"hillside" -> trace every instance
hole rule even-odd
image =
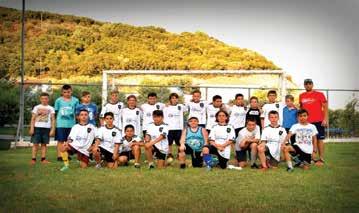
[[[25,67],[27,76],[58,79],[84,75],[91,76],[97,76],[105,69],[139,69],[143,70],[154,69],[165,70],[169,69],[188,70],[215,70],[238,69],[250,70],[263,69],[279,69],[276,65],[259,54],[251,50],[230,46],[202,32],[191,33],[185,32],[178,34],[168,32],[164,29],[152,26],[144,27],[137,27],[119,23],[110,23],[100,22],[87,18],[68,15],[61,15],[52,13],[28,11],[26,15],[26,56]],[[16,77],[20,66],[20,48],[21,14],[18,10],[0,7],[0,78],[11,78]]]

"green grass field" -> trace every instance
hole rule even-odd
[[[263,172],[257,170],[245,169],[241,171],[216,169],[210,172],[203,169],[190,168],[183,170],[173,167],[162,170],[149,170],[144,166],[139,170],[132,167],[122,167],[116,170],[102,169],[97,171],[95,168],[81,169],[76,161],[71,161],[71,170],[65,173],[58,172],[62,164],[54,161],[55,151],[53,147],[49,149],[49,159],[55,163],[48,165],[41,165],[29,166],[30,149],[21,149],[5,151],[0,151],[0,212],[146,212],[359,212],[359,168],[358,164],[359,143],[327,144],[327,163],[325,167],[319,168],[313,166],[308,172],[297,169],[292,173],[287,173],[283,164],[279,169]]]

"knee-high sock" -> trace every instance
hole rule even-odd
[[[61,152],[61,156],[65,166],[69,166],[68,153],[66,150],[65,152]]]

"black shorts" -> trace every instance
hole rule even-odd
[[[166,157],[167,155],[161,152],[160,151],[155,145],[151,146],[153,147],[152,152],[156,157],[158,160],[166,160]]]
[[[235,136],[237,139],[239,132],[245,127],[239,127],[241,128],[236,128],[235,131]]]
[[[34,133],[31,137],[31,143],[36,144],[49,144],[50,139],[49,135],[50,131],[50,128],[43,128],[35,127],[34,129]]]
[[[187,155],[191,155],[192,161],[192,166],[195,167],[202,167],[203,165],[203,157],[201,156],[201,152],[197,152],[193,151],[191,147],[187,144],[185,144],[186,150],[185,148],[185,152]]]
[[[122,152],[118,155],[121,156],[126,156],[127,158],[127,160],[131,160],[134,159],[134,155],[133,155],[132,151],[125,151],[123,152]]]
[[[72,155],[77,154],[77,158],[78,160],[83,162],[87,164],[89,164],[89,160],[90,160],[89,156],[87,156],[84,154],[80,152],[73,147],[72,147],[70,143],[69,146],[70,149],[67,151],[69,155]]]
[[[321,122],[315,122],[313,123],[312,123],[317,129],[318,132],[317,137],[318,140],[324,140],[325,138],[325,126],[324,128],[321,124],[323,123]]]
[[[295,145],[291,146],[294,148],[296,154],[297,154],[300,161],[305,162],[308,164],[310,164],[311,163],[312,155],[304,152],[301,150],[299,146]]]
[[[269,161],[270,165],[277,167],[279,163],[280,162],[276,160],[271,154],[268,147],[266,146],[265,150],[266,148],[265,154],[267,158]]]
[[[180,141],[182,133],[182,130],[169,130],[167,138],[168,138],[168,142],[170,146],[171,145],[173,144],[173,140],[177,146],[180,146]]]
[[[59,142],[66,142],[68,139],[69,135],[71,131],[71,128],[62,128],[58,127],[60,128],[56,128],[55,135],[55,140],[57,140]]]
[[[242,162],[244,161],[245,163],[247,160],[247,152],[251,151],[250,150],[249,146],[245,149],[243,149],[239,151],[236,151],[236,157],[237,161]]]
[[[219,165],[222,169],[226,169],[227,168],[227,164],[229,159],[227,159],[221,156],[218,151],[217,148],[211,145],[206,145],[203,147],[207,147],[209,150],[210,154],[213,154],[217,156],[219,161]]]
[[[290,144],[293,145],[294,144],[296,140],[295,139],[295,135],[292,135],[290,139]],[[289,132],[290,128],[285,128],[287,135]]]
[[[113,153],[112,153],[105,149],[101,147],[99,147],[100,149],[101,155],[103,159],[107,162],[113,163],[114,162],[113,157]]]

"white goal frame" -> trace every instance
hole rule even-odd
[[[282,70],[104,70],[102,77],[102,107],[107,103],[108,93],[108,75],[115,75],[113,74],[120,75],[122,74],[127,75],[185,75],[202,75],[206,74],[215,75],[243,75],[256,74],[261,75],[265,74],[272,75],[278,75],[280,86],[280,94],[283,100],[286,92],[287,87],[286,82],[286,72]],[[256,88],[250,87],[240,87],[246,90],[246,88],[251,89],[265,89],[267,88],[261,87]],[[228,87],[224,86],[222,88],[233,88],[233,86]],[[128,86],[139,86],[137,85],[125,85]]]

